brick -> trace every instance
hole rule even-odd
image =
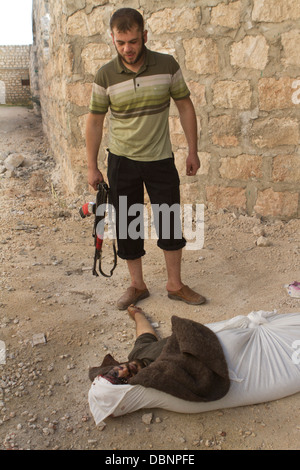
[[[185,51],[185,64],[187,69],[195,72],[201,74],[213,74],[219,72],[219,59],[217,46],[214,40],[207,38],[203,38],[195,37],[191,39],[183,40],[183,43]],[[197,54],[194,52],[197,51]]]
[[[252,15],[252,20],[260,22],[280,22],[288,20],[295,20],[300,18],[300,5],[299,0],[254,0]]]
[[[77,82],[79,83],[69,84],[67,86],[67,100],[79,106],[88,106],[90,101],[92,86],[93,85],[89,83],[85,83]]]
[[[68,14],[66,15],[71,15],[77,11],[77,10],[82,9],[85,7],[85,0],[70,0],[66,1],[63,1],[62,4],[63,13]]]
[[[213,105],[217,107],[230,108],[245,109],[249,109],[251,105],[251,98],[252,94],[250,84],[248,80],[240,80],[236,81],[228,80],[217,81],[213,88]]]
[[[277,182],[282,181],[280,182],[285,182],[300,183],[300,156],[296,154],[297,155],[281,155],[274,157],[273,162],[273,170],[272,177],[273,181]]]
[[[194,9],[184,7],[182,8],[166,8],[157,12],[153,13],[147,21],[147,24],[153,33],[161,34],[162,31],[168,31],[169,33],[181,31],[192,31],[200,26],[200,8],[198,7]]]
[[[233,158],[228,157],[224,158],[221,158],[221,165],[219,171],[221,177],[231,180],[235,179],[240,180],[258,179],[262,177],[262,156],[246,155],[240,155]]]
[[[230,57],[231,65],[235,66],[239,68],[246,68],[260,70],[264,70],[267,64],[269,47],[266,40],[263,36],[247,36],[242,40],[233,44],[230,49]]]
[[[271,187],[263,191],[259,191],[256,203],[254,207],[254,211],[258,214],[262,216],[281,217],[296,217],[297,215],[298,203],[299,197],[298,193],[282,192],[275,192]]]
[[[300,32],[297,28],[297,30],[292,30],[281,35],[281,41],[283,49],[283,56],[282,61],[285,66],[295,65],[300,67],[299,41],[300,43]]]
[[[86,46],[82,51],[81,55],[86,73],[91,73],[89,74],[95,75],[97,71],[101,66],[105,64],[112,58],[111,54],[111,50],[109,45],[101,43],[102,44],[95,44],[91,43]]]
[[[294,107],[293,98],[294,91],[293,87],[294,79],[289,77],[283,77],[278,79],[274,78],[264,78],[260,79],[258,84],[259,100],[260,109],[268,111],[274,109],[282,109]]]
[[[227,115],[224,115],[212,118],[211,117],[210,124],[212,135],[212,140],[213,144],[223,147],[236,147],[239,142],[240,128],[240,124],[237,118]]]
[[[225,3],[221,3],[215,7],[212,8],[211,17],[211,24],[231,28],[238,28],[240,23],[241,3],[240,1],[236,1],[226,5]]]
[[[66,27],[67,33],[72,36],[74,35],[87,36],[92,36],[98,34],[104,34],[106,31],[106,27],[104,23],[103,16],[103,9],[99,8],[95,8],[88,16],[83,10],[77,12],[68,18]]]
[[[209,186],[208,186],[206,189],[206,195],[208,207],[215,210],[222,209],[231,209],[233,208],[246,209],[246,197],[244,188],[236,187]]]
[[[259,148],[272,148],[284,145],[299,145],[299,125],[298,120],[289,118],[272,118],[270,119],[265,119],[254,122],[251,132],[252,143]]]

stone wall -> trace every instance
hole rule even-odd
[[[147,46],[154,50],[173,54],[180,64],[192,94],[199,125],[199,154],[202,164],[199,174],[192,178],[185,176],[186,143],[175,106],[171,105],[170,122],[174,152],[181,180],[183,202],[200,202],[214,209],[235,209],[249,214],[286,219],[300,217],[300,155],[298,147],[300,135],[299,124],[300,102],[300,59],[299,48],[300,0],[189,0],[183,4],[182,0],[135,0],[122,2],[103,0],[69,0],[58,2],[34,0],[35,55],[37,63],[39,91],[44,127],[54,154],[60,165],[64,180],[69,191],[80,191],[86,186],[86,163],[84,133],[92,82],[97,69],[115,55],[109,32],[109,20],[113,11],[121,6],[137,7],[143,14],[149,34]],[[105,149],[107,141],[106,135],[99,156],[105,169]]]
[[[29,64],[30,56],[30,46],[0,46],[0,104],[12,104],[27,105],[31,103],[30,96]]]

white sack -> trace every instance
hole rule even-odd
[[[188,402],[159,391],[138,386],[128,386],[128,391],[122,400],[112,413],[115,417],[143,408],[160,408],[183,413],[194,413],[260,403],[274,400],[300,392],[300,313],[280,314],[273,312],[258,311],[252,312],[247,316],[238,316],[225,321],[205,325],[216,333],[223,348],[228,365],[231,381],[231,387],[226,396],[219,400],[213,402],[201,403]]]

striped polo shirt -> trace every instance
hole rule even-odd
[[[109,150],[116,155],[124,156],[135,160],[146,161],[151,161],[170,158],[172,154],[168,122],[170,103],[170,98],[177,100],[187,98],[190,94],[178,63],[172,56],[152,51],[146,48],[145,62],[137,73],[131,71],[125,67],[121,60],[117,57],[99,69],[95,77],[89,109],[91,113],[106,114],[110,108],[109,143]]]

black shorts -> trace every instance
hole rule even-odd
[[[166,344],[167,338],[158,340],[157,337],[150,333],[141,334],[136,340],[134,347],[131,352],[128,356],[128,360],[131,361],[138,359],[144,362],[145,366],[148,366],[151,362],[155,361],[160,354],[165,344]]]
[[[162,249],[168,251],[182,249],[186,243],[181,230],[179,178],[173,158],[149,162],[136,161],[122,156],[117,156],[109,152],[108,159],[108,179],[110,190],[111,201],[115,209],[116,217],[116,231],[118,246],[118,254],[120,258],[131,260],[139,258],[145,254],[144,245],[144,239],[147,238],[144,233],[143,215],[133,211],[131,216],[127,213],[129,208],[144,207],[144,184],[148,193],[154,214],[154,220],[157,238],[157,245]],[[158,207],[166,208],[169,218],[164,216],[164,212],[156,211]],[[151,214],[148,214],[148,220],[150,225]]]

